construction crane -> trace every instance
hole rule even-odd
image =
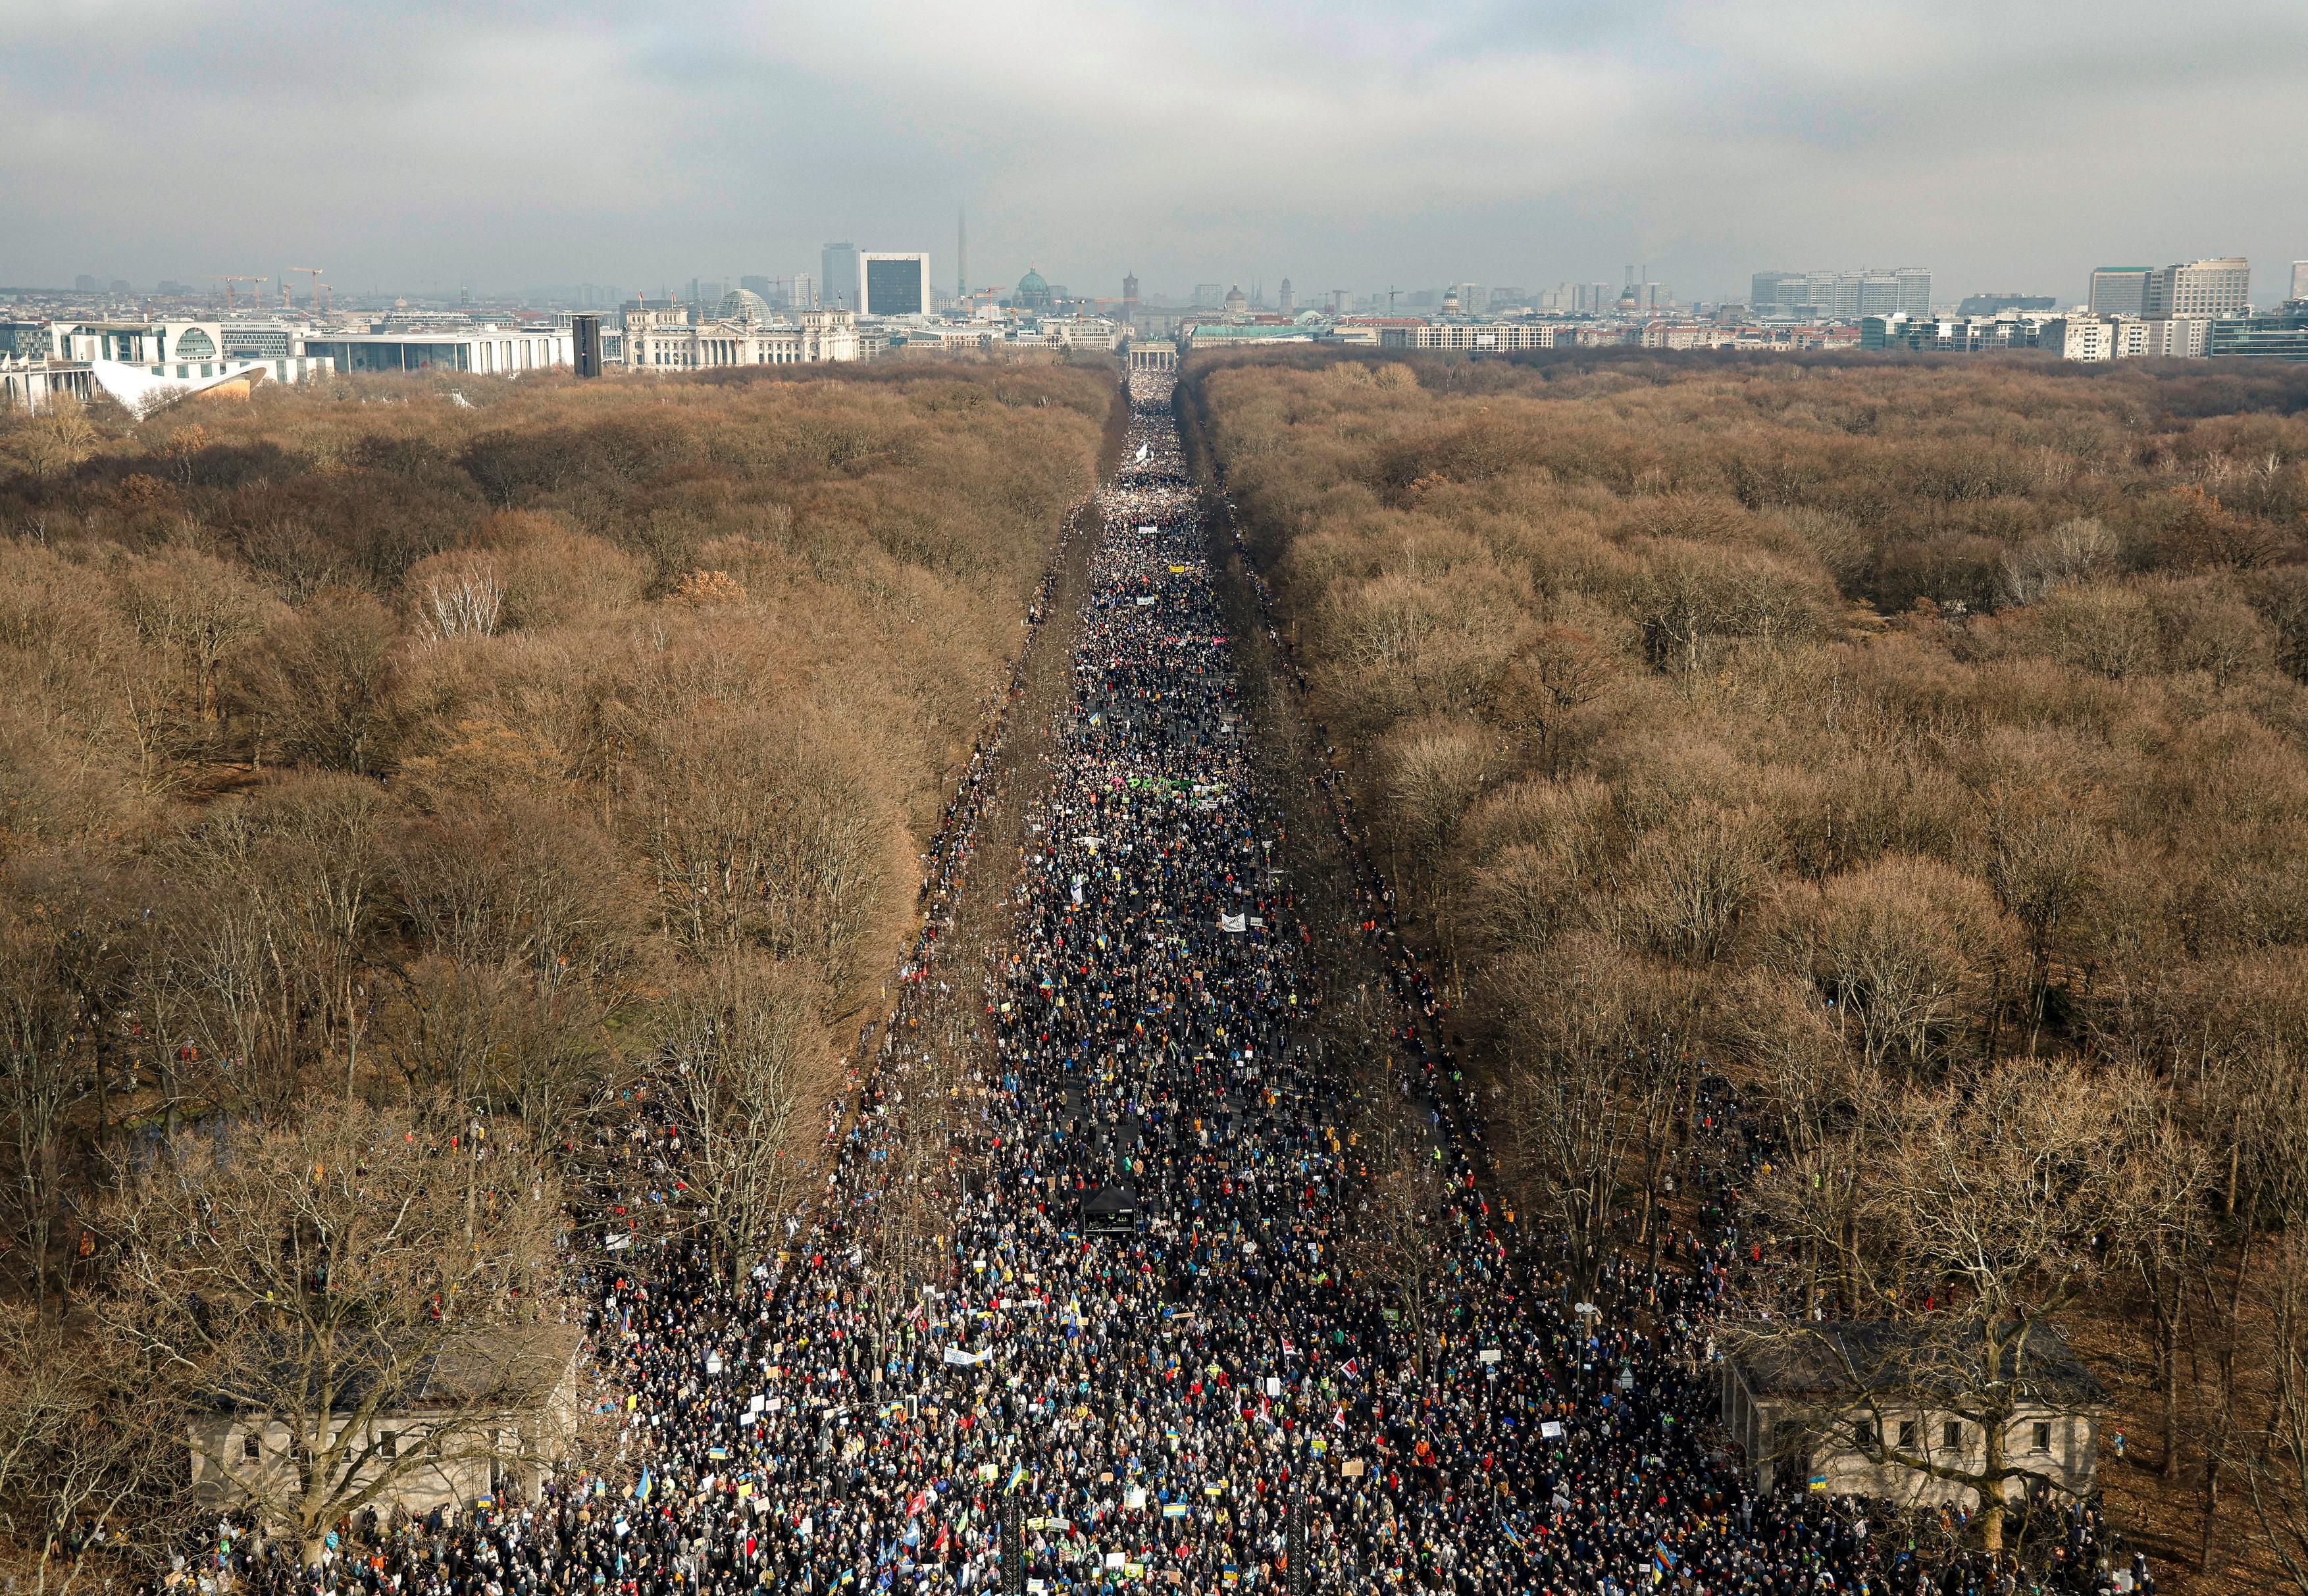
[[[325,269],[304,267],[293,267],[287,270],[292,272],[309,273],[311,277],[311,293],[309,309],[317,315],[319,310],[320,280]]]
[[[210,280],[225,283],[226,310],[229,315],[234,308],[234,296],[233,284],[243,282],[261,284],[267,279],[260,276],[237,275],[212,276]],[[252,291],[251,298],[253,305],[258,302],[260,295]]]

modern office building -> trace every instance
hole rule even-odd
[[[1763,272],[1753,273],[1751,281],[1750,307],[1761,309],[1801,302],[1807,289],[1808,279],[1805,273],[1785,272]]]
[[[54,358],[76,361],[100,360],[130,364],[212,360],[225,353],[222,324],[215,322],[177,321],[135,322],[133,321],[56,322],[49,330],[49,353]]]
[[[2115,317],[2115,358],[2200,358],[2209,353],[2209,333],[2213,322],[2199,315],[2147,318]]]
[[[2073,362],[2100,362],[2115,358],[2117,318],[2085,315],[2046,321],[2038,331],[2038,348]]]
[[[2043,322],[2037,346],[2073,362],[2135,358],[2200,358],[2210,352],[2211,319],[2200,316],[2163,316],[2152,317],[2079,315]]]
[[[2292,301],[2308,301],[2308,260],[2292,262],[2288,298]]]
[[[2050,296],[2028,296],[2003,293],[1984,293],[1967,297],[1958,306],[1958,315],[1993,315],[2006,310],[2036,311],[2051,311],[2058,308],[2056,298]]]
[[[573,365],[573,336],[567,328],[500,328],[485,324],[477,327],[429,331],[417,328],[361,334],[316,331],[305,337],[306,354],[332,359],[340,373],[398,373],[435,369],[512,376],[525,372]]]
[[[1399,346],[1412,349],[1488,354],[1555,348],[1561,330],[1551,324],[1518,322],[1423,322],[1405,330]],[[1381,329],[1378,341],[1381,347],[1395,347],[1395,341],[1387,336],[1388,329]]]
[[[570,324],[575,375],[581,378],[599,378],[602,374],[604,352],[600,316],[593,314],[579,314],[571,316]]]
[[[225,356],[263,358],[283,358],[300,353],[305,329],[280,320],[228,321],[221,324],[221,349]]]
[[[2092,272],[2087,299],[2088,309],[2095,315],[2140,315],[2145,313],[2147,299],[2147,282],[2152,269],[2145,266],[2103,266]]]
[[[859,251],[852,242],[830,242],[822,246],[820,282],[820,308],[848,310],[855,314],[863,309],[857,293],[860,279]]]
[[[2040,328],[2053,318],[2018,310],[2000,310],[1992,314],[1911,316],[1904,313],[1861,318],[1860,348],[1864,350],[1899,350],[1968,352],[2037,347]]]
[[[863,315],[885,316],[926,315],[934,306],[930,259],[926,253],[860,252],[856,303]]]
[[[2215,357],[2242,357],[2308,361],[2308,294],[2296,294],[2295,306],[2271,314],[2218,319],[2209,324],[2209,354]]]
[[[0,351],[0,409],[19,408],[35,410],[46,409],[60,398],[89,402],[96,393],[91,365],[86,362],[59,362],[38,354],[22,357]]]
[[[1887,315],[1900,311],[1911,315],[1927,315],[1931,307],[1931,273],[1926,268],[1907,267],[1843,272],[1770,272],[1754,273],[1751,280],[1751,303],[1756,312],[1793,312],[1820,319],[1849,322],[1869,315]]]
[[[2218,257],[2159,267],[2147,273],[2144,315],[2150,317],[2187,316],[2235,316],[2245,314],[2250,305],[2250,264],[2243,257]]]

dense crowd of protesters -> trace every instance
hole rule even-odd
[[[1048,783],[1031,810],[1015,935],[984,988],[991,1061],[936,1058],[903,1005],[860,1051],[875,1062],[827,1118],[836,1151],[821,1207],[791,1221],[782,1258],[736,1293],[687,1239],[600,1255],[587,1283],[615,1462],[549,1485],[545,1500],[346,1540],[323,1583],[393,1592],[956,1592],[1003,1590],[1006,1559],[1030,1591],[1610,1592],[1983,1592],[2022,1589],[2011,1571],[1921,1559],[1856,1505],[1804,1494],[1755,1497],[1714,1438],[1716,1302],[1736,1264],[1737,1189],[1755,1150],[1735,1134],[1696,1143],[1679,1170],[1688,1199],[1653,1271],[1614,1264],[1592,1304],[1570,1302],[1491,1200],[1472,1100],[1435,1028],[1436,992],[1402,942],[1345,793],[1323,778],[1365,936],[1391,982],[1398,1022],[1380,1028],[1376,1074],[1354,1080],[1315,1039],[1330,990],[1315,968],[1318,935],[1283,867],[1284,819],[1250,751],[1209,542],[1180,455],[1165,381],[1138,377],[1124,465],[1107,492]],[[1414,1327],[1353,1270],[1373,1114],[1396,1115],[1432,1171],[1434,1313]],[[907,974],[928,979],[997,748],[980,748],[924,883],[925,927]],[[936,1182],[935,1261],[891,1309],[888,1212],[922,1179]],[[636,1188],[670,1184],[680,1128],[642,1093],[615,1174]],[[925,1098],[943,1093],[960,1117],[952,1159],[925,1176],[901,1154]],[[2096,1521],[2072,1520],[2062,1588],[2092,1588]]]

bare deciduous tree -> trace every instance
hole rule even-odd
[[[570,1354],[568,1336],[550,1320],[559,1189],[545,1165],[523,1146],[451,1109],[398,1116],[324,1097],[290,1121],[262,1130],[245,1126],[179,1149],[175,1163],[131,1175],[107,1215],[116,1259],[105,1319],[159,1388],[187,1408],[237,1417],[237,1423],[194,1425],[195,1455],[232,1480],[259,1523],[316,1563],[324,1534],[338,1521],[433,1468],[520,1460],[531,1437],[511,1432],[505,1414],[533,1403]],[[243,1436],[258,1426],[260,1458],[242,1456]],[[422,1418],[406,1426],[384,1422],[413,1410]]]
[[[1507,1017],[1508,1074],[1505,1083],[1508,1149],[1559,1238],[1569,1283],[1580,1300],[1593,1300],[1612,1249],[1618,1203],[1640,1177],[1639,1164],[1654,1143],[1672,1127],[1670,1108],[1693,1066],[1690,982],[1672,971],[1630,958],[1603,938],[1583,934],[1563,939],[1546,961],[1511,960],[1497,979],[1512,996]]]
[[[734,1286],[769,1256],[774,1227],[798,1209],[809,1178],[791,1139],[808,1060],[822,1043],[814,1019],[812,996],[790,977],[736,954],[721,960],[696,988],[676,997],[664,1048],[676,1078],[668,1084],[688,1143],[685,1169],[702,1207],[701,1225]]]
[[[1895,1090],[1845,1133],[1836,1158],[1866,1173],[1848,1195],[1816,1186],[1804,1166],[1781,1167],[1758,1193],[1773,1232],[1836,1249],[1852,1236],[1856,1317],[1900,1332],[1862,1351],[1815,1330],[1794,1303],[1763,1335],[1830,1358],[1874,1426],[1872,1436],[1843,1436],[1868,1454],[1977,1491],[1987,1549],[2002,1550],[2007,1492],[2028,1485],[2066,1488],[2045,1464],[2013,1448],[2013,1428],[2023,1412],[2071,1411],[2081,1398],[2050,1349],[2057,1315],[2091,1290],[2113,1266],[2110,1243],[2126,1220],[2124,1116],[2117,1095],[2073,1064],[2015,1058],[1961,1070],[1942,1083]],[[1902,1445],[1884,1419],[1923,1402],[1965,1426],[1979,1441],[1951,1452],[1933,1445]]]
[[[133,1359],[119,1358],[112,1337],[64,1329],[13,1306],[0,1309],[0,1534],[5,1535],[20,1586],[47,1596],[68,1596],[95,1573],[133,1570],[111,1559],[159,1555],[185,1522],[183,1456],[176,1448],[154,1445],[154,1436],[175,1433],[182,1421],[163,1392],[135,1383]]]
[[[1448,1284],[1443,1271],[1452,1238],[1446,1188],[1434,1155],[1437,1144],[1404,1117],[1381,1109],[1357,1127],[1356,1150],[1363,1178],[1350,1221],[1339,1239],[1337,1257],[1351,1280],[1383,1304],[1409,1347],[1415,1368],[1423,1381],[1431,1365],[1442,1298]]]

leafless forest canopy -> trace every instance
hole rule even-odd
[[[2300,374],[2176,376],[2170,368],[2076,375],[2037,363],[1577,361],[1443,365],[1313,359],[1202,366],[1186,402],[1312,679],[1314,713],[1348,769],[1482,1068],[1501,1153],[1570,1262],[1656,1237],[1666,1220],[1655,1177],[1684,1136],[1701,1072],[1726,1075],[1772,1139],[1753,1307],[1933,1322],[1978,1367],[2014,1325],[2055,1317],[2108,1373],[2133,1450],[2104,1471],[2121,1520],[2217,1580],[2301,1579],[2308,1429],[2308,384]]]
[[[359,1376],[380,1387],[443,1330],[424,1293],[463,1292],[449,1329],[532,1316],[561,1158],[588,1109],[670,1048],[704,1093],[722,1057],[742,1053],[745,1125],[813,1143],[838,1054],[911,933],[924,847],[1023,640],[1028,606],[1071,509],[1090,491],[1114,385],[1104,368],[957,365],[725,383],[359,381],[175,408],[143,422],[74,410],[13,419],[0,443],[0,1122],[7,1326],[0,1338],[0,1532],[44,1568],[93,1523],[150,1523],[180,1481],[183,1453],[139,1444],[159,1395],[261,1384],[250,1336],[346,1345],[333,1321],[422,1328]],[[184,1334],[163,1334],[191,1301],[233,1305]],[[325,1526],[355,1501],[288,1505]],[[496,1157],[458,1171],[477,1125]],[[377,1216],[386,1187],[416,1203]]]

